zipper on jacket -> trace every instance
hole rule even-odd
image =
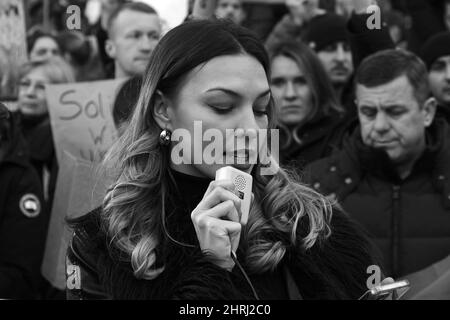
[[[395,184],[392,188],[392,204],[391,227],[391,269],[394,277],[400,276],[401,269],[400,262],[399,252],[400,248],[400,229],[401,221],[400,198],[400,186]]]

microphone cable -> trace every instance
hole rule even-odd
[[[231,252],[231,257],[235,264],[236,264],[246,280],[251,289],[256,300],[260,300],[260,299],[250,279],[245,271],[239,262],[236,255],[232,250]]]

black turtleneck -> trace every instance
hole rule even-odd
[[[198,246],[198,241],[196,236],[194,227],[191,220],[191,214],[203,197],[212,179],[205,177],[199,177],[186,174],[170,169],[169,168],[167,180],[170,181],[168,188],[167,202],[165,207],[166,215],[166,223],[169,234],[174,240],[191,245]]]
[[[176,198],[174,200],[178,199],[183,205],[183,207],[190,211],[193,211],[203,197],[209,185],[213,179],[206,177],[201,177],[190,175],[171,169],[169,171],[169,176],[171,176],[171,196]]]

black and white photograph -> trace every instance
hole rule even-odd
[[[389,301],[382,304],[396,304],[396,300],[450,300],[450,0],[0,0],[0,303],[11,301],[121,300],[167,301],[149,306],[166,312],[156,318],[193,319],[274,319],[281,311],[302,309],[302,300]]]

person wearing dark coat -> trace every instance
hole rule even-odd
[[[49,216],[44,200],[41,184],[37,173],[29,161],[27,149],[24,140],[14,122],[11,114],[4,105],[0,103],[0,235],[0,299],[34,299],[38,297],[38,288],[40,280],[40,271],[45,245],[47,227]]]
[[[346,25],[354,70],[357,70],[362,61],[371,55],[383,50],[394,49],[395,45],[386,24],[382,19],[381,29],[371,29],[367,28],[367,22],[371,15],[366,13],[367,7],[372,2],[365,0],[354,0],[355,10],[351,15]],[[335,128],[331,134],[331,140],[329,143],[336,149],[341,148],[344,139],[350,136],[354,129],[358,125],[357,108],[355,104],[354,81],[354,73],[344,86],[340,102],[345,110],[345,116]]]
[[[311,164],[306,170],[305,178],[311,186],[322,193],[338,200],[346,212],[368,230],[384,257],[384,266],[389,275],[403,276],[424,268],[450,255],[450,166],[450,145],[448,124],[440,118],[434,119],[436,104],[435,98],[430,98],[425,64],[414,54],[398,50],[387,50],[376,54],[363,61],[356,75],[356,91],[360,125],[344,143],[343,149],[334,155]]]
[[[302,43],[286,42],[273,47],[270,53],[272,70],[271,77],[271,87],[277,112],[278,126],[280,130],[280,163],[300,169],[309,163],[327,156],[333,151],[333,146],[330,142],[332,138],[331,133],[342,119],[345,111],[339,105],[331,83],[321,63],[311,49]]]
[[[36,169],[42,182],[44,190],[44,194],[50,207],[51,205],[55,187],[58,168],[49,115],[45,91],[45,84],[59,84],[73,82],[75,81],[73,70],[62,58],[57,57],[41,61],[35,61],[26,63],[21,67],[20,74],[18,104],[18,111],[13,115],[25,139],[29,151],[30,161]],[[48,172],[50,178],[46,178]]]
[[[228,137],[230,128],[236,134],[232,141],[238,144],[252,138],[254,130],[274,128],[274,113],[269,84],[270,62],[262,43],[248,30],[228,21],[200,21],[185,23],[169,31],[156,47],[148,66],[138,101],[126,131],[105,160],[105,166],[115,168],[118,177],[106,194],[102,207],[73,222],[74,232],[67,252],[67,292],[70,299],[108,298],[113,299],[323,299],[358,299],[367,291],[368,267],[378,264],[369,242],[362,231],[332,202],[290,176],[272,160],[263,167],[261,152],[254,165],[250,159],[251,145],[246,146],[244,157],[229,143],[224,146],[223,155],[217,162],[195,161],[185,152],[193,146],[187,144],[181,163],[173,149],[176,145],[175,134],[188,134],[195,139],[194,143],[203,146],[191,127],[195,120]],[[232,180],[215,179],[216,171],[228,166],[253,176],[251,206],[245,221],[240,195]]]
[[[408,50],[413,52],[419,54],[421,49],[428,40],[435,35],[442,32],[449,31],[444,20],[444,13],[446,10],[446,4],[447,0],[409,0],[405,2],[407,11],[411,19],[411,29],[408,41]]]

